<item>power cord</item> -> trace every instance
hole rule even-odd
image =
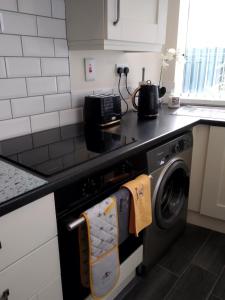
[[[131,94],[128,88],[128,78],[129,68],[127,67],[125,67],[123,71],[125,75],[125,81],[126,89],[129,95],[132,96],[132,92]]]
[[[121,98],[124,102],[126,106],[126,109],[124,113],[122,113],[122,117],[123,116],[128,112],[128,104],[127,102],[123,96],[120,89],[121,79],[122,75],[124,71],[124,70],[123,68],[119,68],[118,67],[117,72],[119,76],[118,85],[118,91]]]

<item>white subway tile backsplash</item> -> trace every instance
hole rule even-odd
[[[17,11],[17,0],[0,0],[0,9],[13,11]]]
[[[18,118],[9,120],[1,121],[0,132],[0,140],[8,139],[11,138],[27,134],[31,133],[31,130],[29,117],[26,117],[22,118]]]
[[[1,23],[1,27],[2,33],[16,34],[25,35],[37,35],[37,31],[36,16],[11,12],[1,11],[0,14]]]
[[[44,97],[45,105],[45,111],[48,112],[54,111],[63,110],[71,108],[71,95],[70,93],[67,93],[63,94],[49,95]]]
[[[58,91],[59,93],[70,92],[71,88],[70,81],[70,77],[68,76],[59,76],[58,78],[57,76],[57,81]]]
[[[68,57],[69,53],[68,51],[68,47],[67,40],[63,39],[56,39],[54,40],[55,48],[55,56],[58,57]]]
[[[61,38],[66,38],[66,29],[65,20],[55,19],[43,17],[37,17],[38,32],[38,36],[44,37]]]
[[[51,1],[49,0],[18,0],[18,8],[20,12],[45,16],[51,16]]]
[[[14,79],[0,79],[0,99],[8,99],[27,96],[25,78],[18,78]]]
[[[69,75],[69,63],[68,58],[43,58],[41,59],[42,75],[47,76],[65,75]]]
[[[28,96],[44,95],[57,93],[56,77],[40,77],[38,78],[27,78],[27,84]]]
[[[63,126],[76,123],[79,123],[83,121],[83,108],[79,108],[75,109],[71,109],[62,111],[60,111],[60,126]]]
[[[6,64],[8,77],[26,77],[37,76],[41,76],[40,59],[41,58],[34,58],[18,57],[14,58],[10,57],[11,58],[6,58]]]
[[[53,113],[49,113],[33,116],[31,116],[31,124],[32,132],[36,132],[40,131],[57,127],[59,127],[59,116],[58,112],[51,112]]]
[[[52,2],[52,16],[56,18],[60,18],[65,19],[65,5],[64,0],[51,0]]]
[[[68,46],[66,38],[65,7],[64,0],[0,0],[0,140],[14,137],[64,125],[80,122],[82,119],[82,109],[71,109],[72,106],[69,67],[69,55]]]
[[[3,57],[0,57],[0,78],[5,78],[6,77],[6,73],[5,62]]]
[[[54,55],[54,44],[53,39],[48,38],[32,37],[23,36],[22,39],[23,50],[24,56],[41,57],[53,57]]]
[[[10,102],[11,101],[8,100],[4,101],[0,101],[0,120],[2,120],[11,119],[12,117]]]
[[[44,113],[44,105],[43,96],[39,96],[37,97],[30,97],[14,99],[11,101],[12,109],[12,113],[14,118],[18,117],[27,116],[31,115]]]
[[[15,36],[11,35],[0,34],[0,56],[21,56],[22,54],[22,50],[21,41],[19,36]]]

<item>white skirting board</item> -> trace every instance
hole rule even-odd
[[[187,221],[188,223],[203,227],[216,231],[223,233],[225,233],[225,221],[222,221],[217,219],[202,215],[196,212],[189,210],[188,212]]]

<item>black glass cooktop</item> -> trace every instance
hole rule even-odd
[[[62,171],[70,168],[92,159],[100,155],[125,146],[135,141],[135,139],[124,136],[95,129],[88,129],[79,123],[78,125],[71,125],[32,134],[7,140],[0,142],[0,154],[1,156],[39,173],[40,174],[46,176],[50,176]]]

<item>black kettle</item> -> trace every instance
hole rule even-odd
[[[164,87],[158,88],[160,87],[156,85],[152,85],[150,80],[149,80],[144,83],[141,84],[140,87],[135,90],[132,96],[132,103],[135,109],[137,110],[139,119],[140,118],[155,118],[158,116],[159,98],[165,95],[166,90]],[[137,93],[139,93],[138,98],[138,104],[136,104],[136,99]]]

